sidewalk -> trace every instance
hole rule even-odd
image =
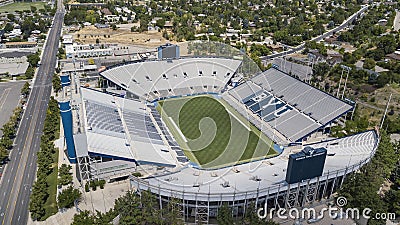
[[[80,210],[88,210],[95,213],[96,210],[103,213],[111,209],[114,205],[115,200],[126,193],[129,188],[129,184],[128,180],[116,183],[107,183],[104,190],[99,188],[95,191],[86,192],[82,194],[82,199],[78,206]],[[50,217],[45,221],[40,222],[36,221],[35,222],[29,219],[27,225],[70,225],[72,222],[74,214],[78,213],[76,208],[74,207],[64,212],[60,212]]]
[[[115,200],[120,197],[124,195],[129,189],[129,180],[122,181],[113,183],[106,183],[104,189],[100,189],[98,186],[96,191],[92,191],[91,188],[89,192],[85,192],[84,189],[76,178],[76,164],[71,164],[66,156],[64,151],[65,147],[64,142],[64,133],[62,124],[61,122],[60,129],[60,138],[55,141],[55,147],[59,148],[59,158],[58,165],[59,167],[63,164],[71,165],[72,167],[71,171],[73,174],[73,186],[81,191],[82,197],[78,205],[79,210],[88,210],[94,213],[97,211],[104,213],[110,210],[114,205]],[[45,221],[40,222],[34,221],[29,217],[27,225],[69,225],[72,223],[73,217],[76,213],[78,213],[77,209],[74,207],[63,212],[59,212],[54,215],[50,217]],[[61,191],[61,189],[58,189],[57,194]],[[67,187],[68,186],[63,186],[63,189]]]

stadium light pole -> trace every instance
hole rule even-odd
[[[380,128],[381,129],[382,129],[384,121],[386,117],[387,111],[392,97],[392,93],[391,93],[387,104],[386,107],[384,114],[381,121]]]
[[[307,75],[311,76],[310,77],[308,81],[309,84],[311,84],[312,75],[313,71],[314,61],[316,59],[316,55],[315,55],[311,53],[309,53],[308,56]],[[309,65],[311,62],[311,70],[312,71],[308,72],[309,71],[310,65]],[[310,59],[312,60],[310,63]]]
[[[345,98],[344,97],[344,94],[347,86],[347,82],[349,74],[350,69],[349,68],[345,68],[347,69],[347,74],[344,85],[344,89],[343,90],[341,99]]]
[[[357,103],[356,101],[352,112],[351,119],[352,121],[353,119],[353,117],[356,109]]]
[[[347,70],[347,74],[344,85],[344,89],[343,90],[341,99],[345,98],[344,97],[344,93],[347,86],[347,82],[350,70],[351,70],[351,68],[347,66],[343,65],[341,65],[342,69],[342,74],[343,76],[343,71],[346,70]],[[339,84],[339,88],[338,93],[340,90],[340,82]],[[342,75],[341,78],[342,80]]]
[[[342,78],[344,71],[343,67],[342,69],[342,72],[340,77],[339,86],[338,88],[336,97],[339,98],[339,93],[341,84]]]

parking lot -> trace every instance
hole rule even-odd
[[[14,82],[8,82],[0,83],[0,127],[2,127],[9,119],[12,114],[13,110],[15,109],[18,104],[20,97],[20,92],[25,82],[26,81],[18,81]],[[0,129],[0,136],[2,135],[2,131]]]

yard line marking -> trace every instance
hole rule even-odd
[[[184,142],[188,142],[186,138],[181,131],[174,121],[171,117],[168,117],[169,119],[172,123],[174,127],[180,135],[184,141]]]
[[[227,109],[226,110],[228,113],[229,114],[233,117],[240,123],[249,131],[250,131],[252,130],[248,127],[249,126],[244,123],[231,112]]]

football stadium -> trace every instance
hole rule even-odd
[[[101,88],[94,89],[83,87],[75,73],[65,74],[61,77],[64,95],[59,100],[67,155],[70,161],[77,164],[77,176],[83,182],[95,179],[104,179],[109,182],[129,178],[132,190],[152,192],[159,200],[160,208],[164,207],[171,199],[175,199],[185,221],[199,223],[211,223],[216,216],[219,208],[224,202],[230,206],[237,217],[244,215],[250,204],[282,208],[301,207],[318,200],[329,198],[342,184],[347,175],[356,171],[373,157],[379,143],[379,131],[371,130],[343,138],[334,138],[329,135],[331,127],[340,126],[349,114],[354,113],[354,106],[351,102],[339,99],[287,74],[276,65],[263,72],[244,54],[238,49],[218,43],[195,41],[177,45],[167,44],[156,49],[154,58],[146,58],[109,67],[100,72]]]

